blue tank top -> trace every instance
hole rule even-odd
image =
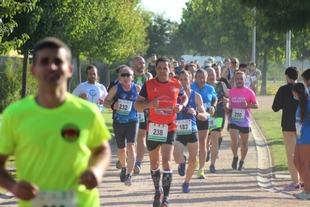
[[[207,112],[209,112],[209,109],[211,105],[211,102],[217,98],[217,93],[215,91],[214,87],[208,84],[205,84],[201,90],[196,82],[193,82],[191,85],[191,89],[195,91],[196,92],[201,95],[203,102],[204,105]]]
[[[189,98],[188,103],[184,110],[183,110],[179,113],[177,113],[177,120],[190,119],[191,119],[192,123],[192,132],[196,132],[198,131],[196,121],[196,117],[194,115],[187,113],[187,109],[189,108],[193,108],[196,109],[195,96],[196,92],[192,90],[191,89],[191,93]],[[180,103],[180,101],[178,98],[178,103]]]
[[[134,83],[133,82],[131,88],[129,91],[125,91],[122,86],[120,82],[117,85],[117,90],[116,94],[114,98],[114,102],[119,101],[119,109],[113,111],[113,121],[120,123],[126,123],[138,120],[137,116],[137,112],[134,107],[135,102],[138,96],[138,91],[137,93],[136,87]]]

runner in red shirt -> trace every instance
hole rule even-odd
[[[180,112],[188,102],[188,98],[183,88],[178,80],[173,78],[169,78],[169,74],[170,70],[168,65],[169,61],[164,58],[159,58],[156,62],[155,69],[157,74],[157,78],[146,81],[141,90],[135,105],[136,110],[141,111],[147,108],[150,109],[149,121],[147,129],[147,146],[149,154],[151,169],[151,174],[155,189],[155,193],[153,206],[159,206],[166,207],[170,204],[168,199],[170,188],[172,181],[172,171],[171,166],[173,146],[176,138],[176,132],[177,126],[175,121],[176,119],[176,113]],[[159,184],[160,180],[160,151],[162,154],[162,164],[163,172],[162,187],[161,189]],[[164,198],[161,201],[162,188],[163,188]],[[181,100],[180,104],[176,103],[178,98]]]

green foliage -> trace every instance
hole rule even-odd
[[[11,58],[7,56],[7,60],[1,71],[3,71],[0,75],[0,112],[2,112],[6,106],[20,99],[20,97],[19,92],[21,88],[21,84],[20,80],[21,78],[21,74],[17,69],[13,70],[13,62]]]
[[[6,59],[6,60],[4,65],[0,67],[0,113],[9,105],[19,100],[20,100],[21,96],[20,95],[20,91],[22,87],[21,81],[22,77],[22,61],[20,58],[16,58],[14,62],[9,56]],[[30,94],[36,94],[37,92],[37,86],[36,82],[32,76],[31,76],[27,78],[28,86],[27,90],[28,89],[27,93]]]
[[[28,13],[33,10],[37,1],[38,0],[27,0],[27,2],[22,1],[8,0],[3,0],[5,1],[0,1],[0,6],[1,10],[0,15],[0,54],[4,54],[8,51],[13,48],[19,47],[25,43],[28,38],[29,40],[29,35],[25,32],[20,34],[19,36],[15,36],[8,41],[3,39],[10,35],[14,30],[15,28],[19,26],[17,22],[13,19],[13,17],[22,12],[24,12]]]
[[[249,7],[254,8],[264,16],[266,22],[259,22],[258,25],[263,26],[266,31],[281,33],[284,33],[289,30],[295,31],[299,31],[310,26],[310,15],[309,11],[310,9],[310,5],[308,0],[301,0],[297,1],[293,0],[254,0],[256,1],[250,0],[238,0],[243,4]]]
[[[164,18],[163,14],[153,14],[152,18],[150,20],[151,22],[148,27],[147,30],[148,35],[147,38],[149,40],[150,44],[146,54],[149,58],[152,54],[157,54],[158,57],[168,56],[168,55],[172,56],[177,54],[174,52],[179,50],[180,49],[177,44],[172,45],[171,43],[176,41],[177,40],[173,34],[174,34],[178,27],[177,23]],[[179,56],[182,54],[178,55]]]

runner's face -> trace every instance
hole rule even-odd
[[[207,77],[203,74],[205,73],[198,73],[200,74],[196,74],[196,81],[199,86],[202,86],[206,84],[207,80]]]
[[[131,85],[133,78],[133,74],[131,70],[126,69],[122,69],[120,72],[120,78],[122,85],[127,86],[127,85]]]
[[[89,83],[94,84],[95,84],[96,80],[97,82],[98,77],[98,73],[97,69],[89,69],[87,72],[87,78]]]
[[[208,75],[207,82],[210,83],[214,83],[214,82],[216,78],[215,71],[213,70],[208,70]]]
[[[136,72],[140,73],[140,74],[144,72],[145,64],[145,60],[143,59],[137,59],[136,61],[135,59],[135,64],[134,68]]]
[[[168,80],[169,76],[170,68],[169,70],[168,62],[164,61],[161,61],[157,63],[156,71],[158,79],[162,81],[164,81]]]
[[[244,87],[245,78],[244,75],[240,74],[238,74],[235,76],[235,80],[237,88],[241,88]]]
[[[190,79],[188,75],[184,73],[181,73],[179,76],[179,80],[181,83],[184,89],[188,89],[190,86]]]
[[[37,54],[36,62],[32,65],[31,70],[32,74],[37,80],[39,85],[47,89],[54,89],[59,86],[63,86],[63,84],[67,85],[67,80],[72,76],[73,68],[67,59],[67,51],[63,48],[55,49],[51,49],[47,48],[38,51]]]

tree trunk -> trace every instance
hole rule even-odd
[[[268,71],[267,66],[267,51],[265,48],[263,62],[262,78],[261,88],[260,95],[266,95],[267,93],[267,69]]]
[[[28,49],[25,49],[23,52],[23,64],[22,79],[22,83],[21,98],[24,98],[26,96],[27,86],[27,78],[28,62]]]

